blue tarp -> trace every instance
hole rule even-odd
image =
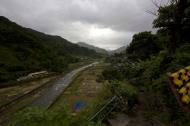
[[[82,101],[77,101],[74,106],[75,111],[76,110],[80,110],[86,108],[87,106],[86,102]]]

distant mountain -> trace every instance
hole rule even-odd
[[[76,44],[74,44],[63,38],[58,36],[54,36],[45,34],[28,28],[25,28],[15,23],[4,17],[0,16],[0,83],[10,80],[15,79],[23,75],[34,71],[45,70],[56,72],[62,72],[65,68],[66,70],[69,63],[74,63],[79,61],[81,59],[78,57],[91,57],[95,58],[101,56],[94,51],[84,47],[81,47]]]
[[[91,45],[84,42],[78,42],[77,44],[82,47],[85,47],[93,50],[97,52],[98,53],[105,54],[109,54],[107,53],[109,52],[104,49]]]
[[[114,50],[110,51],[110,54],[123,53],[125,53],[127,46],[123,46],[119,48]]]

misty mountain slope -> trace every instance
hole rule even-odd
[[[76,44],[71,43],[65,39],[58,36],[47,35],[45,34],[31,29],[25,28],[11,21],[6,18],[1,16],[0,19],[0,82],[2,82],[16,78],[27,73],[44,69],[50,71],[55,71],[60,72],[64,69],[66,69],[68,64],[71,63],[78,62],[80,59],[76,57],[99,57],[99,54],[92,50],[82,47],[81,47]]]
[[[114,50],[110,51],[110,54],[123,53],[125,53],[127,46],[123,46],[119,48]]]
[[[104,49],[91,45],[83,42],[78,42],[77,44],[82,47],[85,47],[93,50],[97,52],[98,53],[104,54],[108,54],[108,51]]]

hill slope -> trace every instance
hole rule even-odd
[[[121,53],[125,53],[126,49],[127,46],[123,46],[119,48],[109,52],[111,53],[109,54]]]
[[[104,49],[97,47],[94,46],[83,42],[78,42],[77,44],[82,47],[85,47],[93,50],[97,52],[98,53],[105,54],[109,54],[107,53],[109,52]]]
[[[18,77],[33,71],[44,70],[60,72],[67,67],[67,64],[77,62],[81,56],[96,57],[100,56],[95,51],[82,47],[81,47],[76,44],[71,43],[65,39],[58,36],[47,35],[43,33],[17,25],[16,23],[12,22],[6,18],[1,16],[0,19],[0,82],[4,82]]]

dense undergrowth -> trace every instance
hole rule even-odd
[[[19,125],[24,126],[104,126],[99,122],[94,123],[96,122],[89,121],[83,118],[78,118],[76,119],[72,114],[72,112],[69,107],[65,106],[63,109],[63,107],[60,109],[52,111],[46,111],[41,109],[35,108],[26,109],[16,114],[10,124],[6,125],[9,126],[15,126]]]
[[[168,78],[168,74],[175,72],[180,69],[190,65],[190,40],[188,31],[190,30],[189,20],[190,14],[190,9],[189,5],[190,1],[186,0],[179,0],[175,1],[171,0],[164,6],[158,7],[157,18],[153,21],[153,26],[159,29],[155,35],[150,32],[142,32],[134,35],[132,41],[126,50],[126,54],[118,54],[108,58],[107,61],[111,63],[111,64],[103,73],[104,78],[110,80],[115,80],[123,82],[127,81],[130,85],[134,86],[139,90],[138,99],[142,99],[141,103],[136,102],[139,106],[142,105],[141,109],[143,108],[144,115],[143,116],[145,120],[150,123],[147,125],[154,125],[154,123],[159,122],[164,125],[171,126],[190,126],[190,115],[186,112],[182,110],[177,101],[169,86]]]
[[[143,92],[144,95],[139,95],[136,97],[143,97],[144,101],[142,104],[144,105],[144,117],[148,122],[153,123],[157,120],[166,125],[179,126],[189,126],[190,124],[189,114],[184,112],[180,107],[176,99],[169,86],[168,75],[171,72],[175,72],[180,69],[190,64],[190,54],[189,52],[190,48],[190,44],[186,43],[179,47],[173,55],[168,54],[167,50],[162,50],[157,54],[152,56],[144,60],[136,60],[125,58],[129,61],[122,60],[127,56],[125,55],[120,56],[116,55],[116,59],[114,56],[108,59],[108,61],[112,62],[111,66],[104,70],[103,73],[104,78],[110,80],[117,80],[125,83],[126,86],[128,82],[129,84],[137,88],[139,92]],[[131,103],[130,99],[132,98],[128,95],[127,99],[129,99],[128,103],[133,105],[140,104],[136,101]],[[130,92],[130,88],[124,90],[121,87],[120,91],[124,91],[125,93]],[[127,79],[127,83],[126,82]]]

